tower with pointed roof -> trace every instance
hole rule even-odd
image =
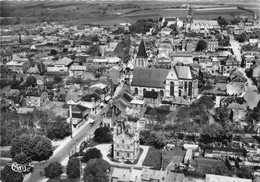
[[[127,23],[124,30],[124,62],[127,63],[129,61],[130,57],[129,53],[130,45],[130,32],[128,23]]]
[[[193,14],[192,9],[190,4],[188,14],[186,18],[186,25],[185,23],[186,27],[186,31],[190,31],[192,23],[193,23]]]
[[[144,40],[142,39],[139,45],[137,53],[135,59],[135,66],[138,67],[147,67],[148,65],[148,56],[147,54]]]

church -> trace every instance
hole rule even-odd
[[[196,98],[198,94],[198,80],[191,70],[190,66],[176,65],[170,69],[165,69],[143,68],[139,67],[134,69],[132,82],[131,83],[131,91],[137,95],[144,96],[145,92],[150,91],[157,92],[160,96],[162,98],[187,97],[185,98]]]
[[[191,6],[190,5],[189,9],[185,24],[185,28],[186,32],[190,31],[194,31],[199,32],[204,30],[220,28],[220,27],[217,20],[194,20],[193,18],[193,14]]]

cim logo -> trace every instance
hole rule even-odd
[[[31,165],[25,165],[19,164],[15,162],[11,163],[6,164],[9,166],[10,166],[13,171],[21,173],[28,173],[32,171],[33,170],[33,166]]]

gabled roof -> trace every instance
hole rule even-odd
[[[139,45],[138,51],[137,54],[137,58],[147,58],[148,57],[146,52],[145,43],[144,45],[144,40],[142,39]]]
[[[150,87],[159,88],[164,88],[165,86],[164,82],[165,82],[167,76],[170,70],[166,69],[162,69],[144,68],[135,68],[133,74],[132,86]]]
[[[71,64],[73,61],[72,59],[66,57],[62,57],[64,58],[58,60],[58,61],[53,64],[56,65],[63,65],[67,66]]]
[[[227,108],[228,109],[233,109],[240,110],[244,110],[244,107],[237,103],[234,102],[230,104]]]
[[[177,66],[177,65],[174,67],[176,72],[179,79],[193,79],[193,75],[191,71],[190,66]]]

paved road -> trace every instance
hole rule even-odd
[[[240,62],[242,61],[240,49],[241,49],[241,46],[240,46],[238,41],[235,40],[233,35],[230,35],[230,43],[233,50],[234,54],[235,55],[237,60]]]
[[[46,166],[51,162],[57,162],[55,161],[61,162],[68,156],[70,151],[81,144],[81,143],[85,138],[88,135],[93,135],[95,130],[99,126],[100,122],[100,117],[108,108],[108,104],[95,118],[96,123],[95,121],[94,125],[90,126],[91,125],[87,125],[71,140],[59,151],[55,154],[47,161],[34,164],[35,168],[34,172],[30,174],[25,177],[24,182],[40,182],[44,177],[40,175],[40,172],[43,171]]]

